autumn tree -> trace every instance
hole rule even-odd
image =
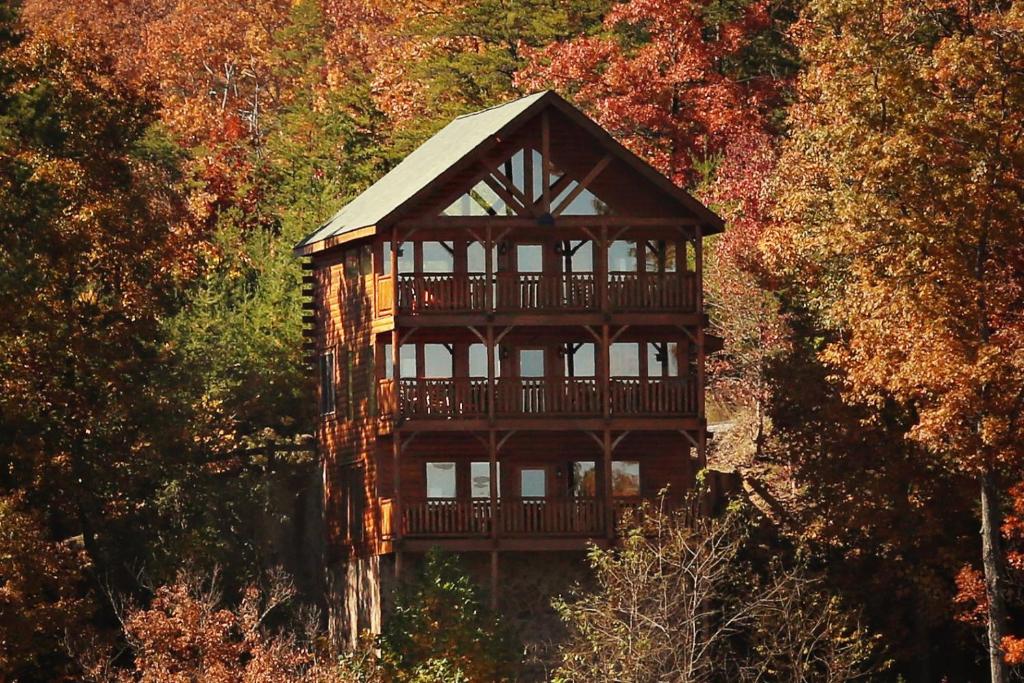
[[[592,591],[579,590],[556,605],[570,632],[561,649],[562,662],[556,681],[608,680],[629,681],[673,680],[688,681],[847,681],[859,678],[872,669],[876,643],[857,623],[856,614],[848,611],[802,568],[786,568],[780,563],[764,563],[758,571],[750,562],[751,542],[745,514],[735,508],[719,519],[693,518],[683,513],[647,509],[626,533],[621,549],[591,549],[590,560],[598,586]]]
[[[976,480],[980,503],[982,556],[986,587],[988,644],[992,681],[1007,680],[1001,644],[1006,634],[1006,579],[1000,529],[1000,491],[1016,477],[1021,456],[1024,373],[1021,311],[1024,141],[1020,113],[1024,108],[1024,8],[1018,3],[919,3],[811,2],[798,28],[799,43],[806,68],[799,83],[799,100],[791,112],[792,136],[780,160],[779,214],[785,226],[773,238],[793,244],[793,276],[818,283],[813,303],[844,335],[824,351],[824,357],[841,369],[851,397],[877,405],[892,397],[915,414],[910,437]]]
[[[63,643],[67,633],[80,630],[91,615],[93,609],[85,579],[86,562],[82,552],[70,542],[55,542],[49,539],[37,516],[25,510],[22,496],[0,496],[0,627],[0,676],[5,680],[41,680],[58,672],[68,672],[69,663]]]

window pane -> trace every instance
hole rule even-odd
[[[391,241],[385,241],[382,246],[382,261],[381,266],[383,275],[391,275]]]
[[[546,470],[541,468],[525,468],[520,470],[520,493],[522,497],[544,497],[546,494]]]
[[[617,342],[610,345],[610,375],[616,377],[635,377],[639,376],[639,344],[631,342]]]
[[[468,272],[481,274],[486,272],[486,253],[483,245],[479,242],[474,241],[469,243],[467,250],[467,268]],[[492,269],[497,272],[497,250],[496,246],[492,246]]]
[[[572,463],[572,469],[570,477],[570,491],[573,496],[580,497],[596,496],[596,466],[594,461],[580,461]]]
[[[590,241],[571,240],[563,244],[568,248],[564,256],[566,262],[565,269],[567,272],[582,273],[589,273],[594,271],[593,248],[593,243]]]
[[[614,272],[638,272],[636,241],[615,240],[609,247],[608,252],[608,263],[609,271]]]
[[[335,409],[334,361],[334,355],[331,351],[320,356],[320,411],[322,415],[333,413]]]
[[[373,273],[373,255],[372,244],[367,243],[362,246],[360,252],[360,274],[365,276]]]
[[[456,462],[427,462],[426,468],[427,498],[454,498],[456,494]]]
[[[489,498],[490,494],[490,462],[471,462],[471,496],[474,498]],[[497,463],[497,474],[498,494],[500,498],[500,484],[501,476],[500,463]]]
[[[453,242],[445,242],[427,241],[422,243],[423,263],[423,272],[428,273],[451,273],[454,269],[454,259],[452,251],[453,246]]]
[[[646,243],[645,260],[645,267],[647,272],[676,272],[676,247],[675,243],[662,240],[660,241],[651,241]]]
[[[469,376],[475,378],[487,378],[487,350],[485,345],[480,343],[469,345]],[[500,360],[497,353],[495,355],[495,373],[496,378],[500,373]]]
[[[544,351],[541,349],[521,349],[519,352],[519,376],[525,378],[535,378],[544,376]]]
[[[424,345],[424,377],[437,378],[447,378],[453,376],[453,359],[452,354],[448,347],[443,344],[429,343]]]
[[[399,274],[408,273],[413,273],[415,269],[414,244],[410,242],[406,242],[401,245],[398,250],[398,270]]]
[[[635,461],[612,461],[612,492],[614,496],[631,497],[635,497],[640,495],[639,471],[639,463]]]
[[[571,344],[566,347],[565,360],[565,377],[594,377],[596,374],[596,347],[594,343],[585,343],[581,344]],[[573,348],[576,352],[571,352]]]
[[[344,255],[344,274],[346,278],[354,277],[359,275],[360,268],[359,261],[359,248],[349,248]]]
[[[675,342],[647,343],[648,377],[678,377],[678,344]]]
[[[535,273],[543,271],[543,246],[531,244],[516,244],[517,264],[518,273]]]
[[[400,346],[400,357],[399,370],[401,378],[417,378],[416,344],[404,344]]]
[[[393,379],[394,371],[392,353],[392,346],[389,342],[383,345],[383,352],[382,361],[384,369],[384,379]]]

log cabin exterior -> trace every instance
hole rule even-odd
[[[543,552],[577,555],[590,543],[614,543],[616,523],[625,510],[667,488],[669,503],[679,503],[704,464],[707,429],[704,406],[705,353],[717,341],[706,334],[702,290],[702,238],[724,229],[719,218],[612,139],[606,132],[554,92],[543,92],[454,120],[295,248],[305,259],[307,347],[319,381],[317,438],[323,464],[329,574],[334,585],[332,626],[340,637],[352,639],[358,630],[379,628],[390,582],[413,557],[433,546],[481,557],[496,601],[505,558]]]

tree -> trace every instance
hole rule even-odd
[[[62,643],[67,633],[81,629],[91,614],[93,606],[85,586],[85,572],[87,565],[83,554],[70,543],[57,543],[48,539],[38,518],[23,509],[22,499],[17,496],[0,497],[0,676],[6,680],[40,680],[58,671],[66,672],[69,663]]]
[[[1006,633],[1004,560],[1000,537],[1000,492],[1005,475],[1016,478],[1022,443],[1021,407],[1024,402],[1024,326],[1021,311],[1024,142],[1018,112],[1024,109],[1024,8],[1018,3],[889,3],[884,6],[859,1],[811,2],[797,33],[806,68],[791,115],[792,134],[779,165],[780,218],[785,226],[773,237],[793,246],[793,276],[818,284],[814,303],[844,336],[825,351],[825,358],[844,370],[851,396],[878,405],[889,396],[907,406],[917,418],[909,436],[977,479],[982,525],[982,554],[988,601],[988,649],[993,682],[1007,680],[1000,644]]]
[[[628,530],[621,549],[592,549],[589,557],[596,576],[597,590],[577,593],[556,605],[571,634],[561,647],[562,663],[556,680],[571,681],[600,680],[759,681],[852,681],[870,670],[875,644],[838,600],[824,592],[821,582],[801,570],[769,562],[766,572],[758,572],[748,560],[751,547],[742,513],[734,509],[721,519],[690,519],[682,512],[666,513],[646,508],[638,525]]]
[[[428,552],[417,576],[399,589],[393,611],[385,624],[380,643],[385,665],[397,681],[462,681],[473,682],[513,680],[518,663],[510,640],[498,618],[483,605],[478,589],[469,577],[464,574],[453,557],[432,550]]]

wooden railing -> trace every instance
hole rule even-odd
[[[609,383],[610,404],[609,409],[612,415],[653,415],[672,414],[693,415],[697,414],[697,401],[696,382],[685,378],[670,377],[668,378],[610,378]]]
[[[500,503],[502,531],[506,535],[582,535],[586,536],[601,534],[605,528],[603,503],[596,498],[568,498],[564,499],[524,498],[513,499],[503,498]]]
[[[429,499],[423,500],[402,501],[403,516],[402,533],[407,536],[467,536],[486,535],[490,533],[492,517],[490,499]]]
[[[455,378],[438,378],[400,379],[398,400],[401,416],[409,418],[438,418],[449,419],[457,417],[470,418],[484,416],[487,412],[487,379]]]
[[[659,274],[655,273],[609,273],[607,291],[609,304],[613,310],[646,310],[693,311],[696,307],[696,273],[683,272]]]
[[[486,379],[478,378],[401,379],[396,392],[396,382],[382,379],[378,383],[378,404],[381,418],[400,416],[409,419],[471,419],[485,417],[488,411],[488,388]],[[604,406],[597,378],[498,378],[495,383],[495,414],[501,417],[521,417],[566,416],[595,417],[603,414]],[[609,383],[609,409],[612,416],[680,416],[697,414],[696,382],[691,379],[670,377],[666,378],[610,378]]]
[[[502,498],[497,502],[501,523],[498,536],[547,535],[591,536],[603,534],[606,526],[603,502],[595,498]],[[493,517],[490,499],[449,499],[431,498],[403,500],[401,532],[405,537],[449,537],[488,536],[492,534]],[[389,539],[393,533],[393,508],[391,499],[381,501],[381,529],[387,531]]]
[[[491,286],[494,309],[503,312],[536,311],[595,311],[601,309],[600,288],[594,273],[529,273],[502,272],[494,274]],[[443,273],[439,274],[403,274],[398,277],[398,312],[405,314],[468,312],[486,311],[488,286],[486,274]],[[697,281],[695,272],[673,273],[609,273],[606,293],[609,304],[613,310],[648,311],[693,311],[696,307]],[[379,278],[378,313],[391,309],[391,279]]]
[[[596,378],[500,378],[496,384],[496,412],[500,415],[599,415],[601,411],[600,392]]]

